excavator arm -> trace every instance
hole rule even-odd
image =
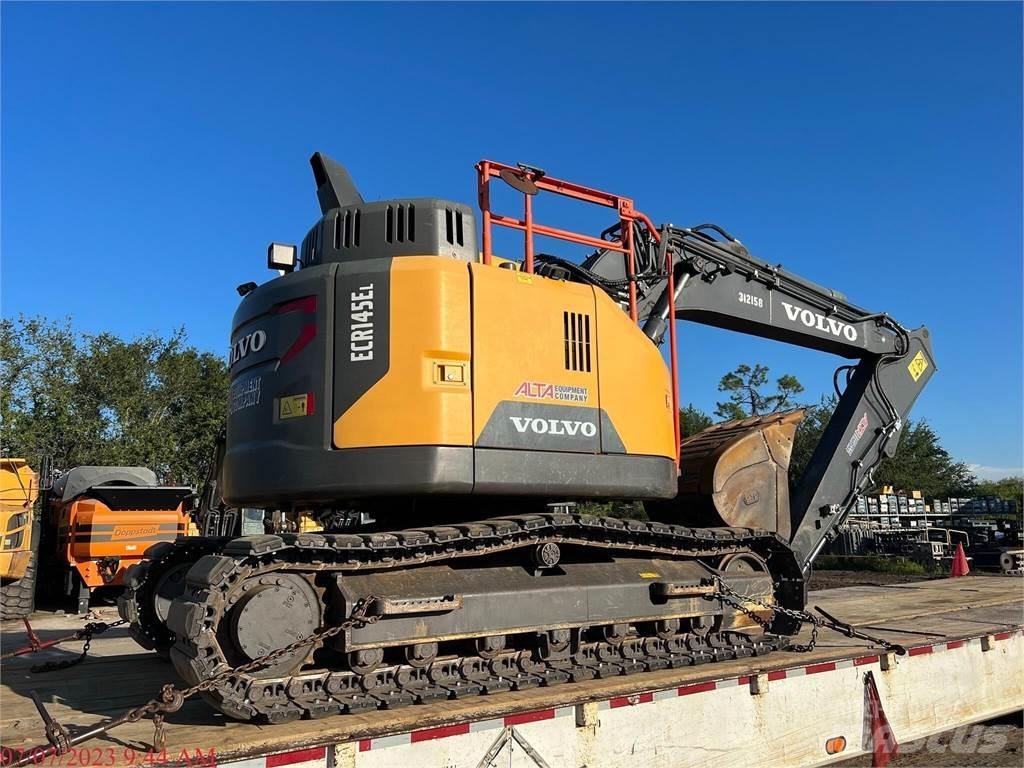
[[[673,317],[836,354],[852,361],[836,370],[834,383],[840,399],[790,503],[790,542],[806,572],[832,531],[871,484],[874,471],[885,457],[894,455],[908,412],[936,369],[928,329],[907,330],[886,314],[869,312],[848,302],[842,295],[784,271],[751,255],[744,246],[719,227],[708,225],[687,229],[664,225],[655,236],[638,230],[633,237],[650,249],[644,263],[674,265],[672,296],[666,268],[637,274],[637,308],[646,334],[659,345]],[[586,272],[612,286],[623,270],[621,255],[599,251],[583,265]]]

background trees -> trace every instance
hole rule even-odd
[[[1024,509],[1024,477],[1008,477],[1000,480],[978,482],[975,491],[980,496],[995,496],[1002,499],[1016,501],[1018,510]]]
[[[153,469],[162,482],[198,485],[204,479],[215,438],[223,423],[229,375],[223,358],[188,346],[183,330],[165,338],[150,333],[127,341],[107,333],[92,335],[76,333],[69,322],[20,317],[0,320],[0,448],[8,455],[25,457],[36,467],[40,456],[52,454],[55,467],[66,469],[83,464],[140,465]]]
[[[926,499],[968,495],[975,492],[976,480],[965,463],[956,461],[942,446],[938,435],[925,420],[906,419],[895,455],[883,461],[874,473],[875,486],[891,485],[898,490],[920,490]],[[831,395],[821,399],[819,404],[806,407],[805,418],[797,428],[790,468],[791,486],[796,484],[806,468],[837,403],[837,397]]]
[[[713,424],[713,419],[707,414],[695,406],[692,403],[680,409],[679,415],[680,423],[680,435],[685,438],[697,434]]]
[[[791,408],[798,406],[796,397],[805,390],[795,376],[785,374],[776,379],[776,393],[766,394],[761,391],[768,381],[769,367],[758,364],[753,365],[741,364],[735,370],[724,375],[718,386],[719,392],[729,392],[729,400],[717,402],[716,415],[726,420],[739,419]]]

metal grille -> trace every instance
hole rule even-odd
[[[393,206],[389,205],[386,210],[385,239],[386,243],[403,242],[415,242],[415,205],[398,204]]]
[[[336,214],[334,224],[334,249],[358,247],[360,243],[360,234],[361,214],[359,209],[342,211]]]
[[[445,239],[449,244],[462,246],[464,242],[463,215],[461,211],[445,208]]]
[[[590,315],[566,311],[563,314],[565,366],[567,370],[591,372],[591,344]]]

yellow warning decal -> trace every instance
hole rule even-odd
[[[282,397],[279,401],[279,418],[283,420],[293,418],[305,416],[309,414],[309,398],[308,394],[297,395]]]
[[[661,574],[654,572],[640,572],[638,577],[645,579],[651,579],[658,578]]]
[[[915,382],[918,381],[921,376],[928,367],[928,363],[926,358],[920,349],[908,365],[908,370],[912,378]]]
[[[532,275],[520,272],[516,273],[517,280],[521,283],[527,284],[531,284],[533,281]]]

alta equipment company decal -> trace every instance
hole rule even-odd
[[[589,395],[588,387],[553,384],[541,382],[523,381],[514,392],[514,396],[532,399],[547,399],[566,402],[577,402],[582,403],[587,402]]]
[[[261,390],[262,376],[253,376],[235,382],[231,385],[229,395],[229,416],[248,407],[259,405],[261,398]]]

